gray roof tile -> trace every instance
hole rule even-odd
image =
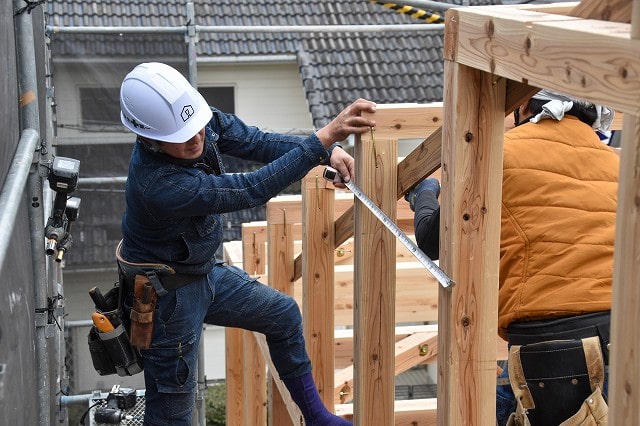
[[[324,125],[344,107],[360,96],[382,103],[439,101],[442,97],[442,55],[443,37],[441,31],[419,32],[319,33],[200,33],[197,47],[199,56],[211,57],[296,54],[314,125],[319,128]],[[333,2],[325,0],[246,0],[230,2],[216,2],[197,0],[195,4],[196,25],[305,25],[424,24],[417,20],[368,1]],[[46,3],[49,14],[48,24],[56,26],[180,26],[186,23],[186,1],[172,0],[55,0]],[[124,35],[125,42],[114,44],[115,36],[56,34],[52,45],[54,56],[72,56],[78,52],[89,60],[94,56],[113,55],[138,59],[143,51],[148,56],[177,57],[186,55],[182,36]],[[473,4],[499,3],[500,0],[477,0]]]

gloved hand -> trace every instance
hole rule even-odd
[[[409,202],[410,207],[412,211],[415,211],[415,201],[420,193],[426,191],[430,191],[434,192],[436,197],[439,197],[441,187],[439,181],[435,178],[429,178],[425,179],[417,185],[404,196],[405,200]]]

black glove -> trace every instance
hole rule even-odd
[[[410,207],[412,211],[415,211],[415,201],[420,193],[424,191],[431,191],[435,193],[436,198],[439,196],[441,187],[439,181],[435,178],[429,178],[425,179],[417,185],[404,196],[405,200],[409,202]]]

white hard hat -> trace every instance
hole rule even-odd
[[[133,132],[141,136],[159,141],[175,143],[184,143],[202,130],[212,117],[211,109],[203,97],[185,78],[180,72],[166,64],[153,62],[137,65],[125,78],[121,86],[120,94],[121,120],[124,126]]]

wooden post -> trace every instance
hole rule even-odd
[[[640,390],[640,311],[640,237],[640,118],[625,114],[622,135],[622,150],[619,182],[614,265],[611,336],[610,378],[609,387],[610,404],[609,425],[635,424],[640,415],[640,401],[638,397]]]
[[[267,419],[266,368],[265,362],[252,332],[246,330],[242,330],[244,366],[244,398],[245,426],[262,426]],[[251,229],[242,226],[242,240],[252,242],[251,247],[243,246],[243,265],[246,271],[252,275],[265,274],[266,268],[264,245],[257,242]]]
[[[639,361],[640,345],[640,287],[640,223],[640,116],[625,114],[622,133],[622,150],[619,183],[614,266],[611,335],[612,347],[610,361],[610,375],[609,392],[611,407],[608,424],[634,424],[640,416],[640,402],[638,396],[640,389],[640,365]],[[631,39],[637,42],[640,37],[640,0],[634,0],[631,21]],[[640,105],[636,105],[636,111],[640,111]]]
[[[392,233],[360,202],[356,201],[355,207],[354,308],[354,369],[354,419],[356,426],[375,425],[387,426],[394,425],[395,358],[394,351],[395,319],[395,261],[396,241]],[[376,138],[373,130],[356,139],[355,149],[356,169],[355,183],[394,221],[396,216],[397,190],[397,144],[395,140]],[[381,121],[379,109],[374,118]]]
[[[327,409],[333,412],[334,408],[333,392],[335,360],[334,337],[335,320],[334,309],[334,190],[334,186],[322,177],[324,167],[316,167],[302,180],[302,204],[303,216],[302,227],[303,231],[302,250],[303,319],[306,345],[313,367],[313,376],[320,395]]]
[[[293,275],[294,243],[293,222],[287,219],[286,209],[280,209],[276,203],[269,202],[267,206],[268,228],[268,281],[270,286],[282,292],[293,296],[294,292],[292,279]],[[270,395],[269,418],[269,425],[297,425],[302,423],[302,415],[292,401],[288,393],[281,392],[271,377],[269,388]]]
[[[225,329],[226,349],[226,378],[227,390],[226,419],[227,425],[240,426],[260,426],[265,424],[267,416],[266,409],[267,404],[266,385],[266,368],[264,360],[252,332],[236,328],[229,327]],[[242,230],[243,247],[242,252],[242,265],[235,265],[243,268],[251,275],[265,274],[266,266],[263,239],[255,239],[255,226],[247,227],[243,225]]]
[[[438,425],[486,425],[495,423],[496,359],[497,309],[502,168],[502,150],[504,122],[505,79],[495,78],[488,74],[445,59],[445,121],[443,132],[440,266],[457,282],[451,290],[441,289],[438,306],[439,317],[438,366]]]

